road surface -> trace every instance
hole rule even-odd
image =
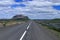
[[[60,40],[52,34],[49,34],[49,32],[43,28],[41,27],[43,26],[36,24],[38,23],[32,22],[26,22],[26,23],[14,25],[12,26],[0,29],[0,40]]]

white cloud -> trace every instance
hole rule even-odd
[[[1,2],[0,0],[0,4],[4,4],[2,5],[6,4],[10,4],[15,3],[11,0],[2,0]]]
[[[30,2],[30,5],[42,6],[43,6],[47,5],[45,6],[50,5],[53,3],[46,1],[33,1],[31,2],[30,0],[29,4]]]
[[[60,3],[55,3],[52,5],[60,5]]]
[[[3,1],[0,1],[0,13],[6,13],[10,15],[10,13],[14,14],[15,16],[16,14],[23,14],[29,16],[31,18],[32,16],[34,18],[36,17],[36,18],[41,18],[42,17],[42,18],[53,18],[56,17],[57,14],[58,14],[58,11],[52,8],[52,5],[58,5],[59,3],[53,3],[54,2],[46,1],[44,0],[42,1],[42,0],[38,0],[38,1],[34,0],[34,1],[28,1],[28,2],[17,3],[12,0],[3,0]],[[11,8],[11,5],[14,5],[14,4],[25,4],[26,5],[26,7],[15,7],[15,8]],[[4,5],[4,7],[1,6]],[[45,17],[44,15],[46,15]],[[44,14],[45,13],[45,14]],[[42,16],[41,15],[42,15]],[[40,17],[39,16],[40,16]],[[44,17],[43,16],[44,16]]]

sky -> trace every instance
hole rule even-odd
[[[49,19],[60,18],[60,1],[58,0],[0,0],[0,19],[7,19],[5,18],[9,19],[16,15],[20,15],[21,13],[21,15],[25,15],[32,19]]]

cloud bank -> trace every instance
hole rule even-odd
[[[60,18],[59,14],[60,16],[59,12],[60,14],[60,11],[53,8],[52,6],[55,5],[60,5],[60,3],[59,2],[55,2],[47,0],[39,0],[27,1],[29,0],[22,2],[16,2],[13,0],[1,0],[0,3],[0,19],[3,18],[12,18],[14,15],[21,14],[29,16],[29,18],[34,19],[47,19]]]

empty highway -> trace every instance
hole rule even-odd
[[[59,39],[56,37],[54,37],[56,36],[50,33],[48,33],[50,32],[45,29],[40,25],[34,22],[27,22],[22,24],[17,24],[12,26],[0,29],[0,40],[60,40],[60,39]]]

